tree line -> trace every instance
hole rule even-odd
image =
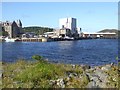
[[[33,32],[37,35],[41,35],[45,33],[46,32],[52,32],[53,30],[53,28],[43,27],[37,27],[33,26],[35,27],[23,27],[22,30],[23,33],[29,32]]]

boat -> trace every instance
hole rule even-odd
[[[69,37],[67,36],[63,38],[66,40],[74,40],[74,38],[73,37]]]
[[[3,40],[5,40],[5,42],[15,42],[15,39],[7,37]]]

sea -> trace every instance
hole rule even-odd
[[[65,41],[61,41],[45,42],[4,42],[0,43],[0,45],[1,53],[0,51],[1,59],[4,62],[15,62],[18,60],[23,59],[29,61],[34,61],[32,58],[33,55],[41,55],[42,57],[50,62],[58,63],[73,64],[83,64],[95,66],[98,65],[108,64],[113,63],[117,63],[116,57],[118,56],[118,40],[116,39],[88,39],[86,40]]]

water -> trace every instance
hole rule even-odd
[[[6,62],[14,62],[19,59],[22,59],[31,60],[31,56],[36,54],[38,55],[42,55],[42,56],[50,61],[55,62],[64,63],[77,64],[81,64],[98,65],[107,64],[112,62],[116,63],[117,61],[115,60],[117,55],[118,55],[118,43],[116,39],[93,39],[91,40],[83,40],[71,41],[67,41],[49,42],[3,42],[2,45],[2,60]]]

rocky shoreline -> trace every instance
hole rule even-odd
[[[19,61],[19,62],[12,64],[3,64],[3,75],[1,75],[3,81],[2,84],[2,88],[118,88],[119,86],[120,81],[119,80],[120,76],[119,75],[119,69],[117,65],[111,64],[104,65],[100,66],[96,66],[92,67],[87,65],[80,65],[62,64],[57,64],[42,62],[31,63],[27,63],[24,61]]]
[[[76,73],[71,73],[69,72],[67,77],[58,79],[56,80],[51,80],[53,86],[54,85],[56,84],[56,85],[61,88],[65,88],[67,84],[68,85],[69,85],[73,82],[70,82],[71,79],[75,79],[73,80],[80,82],[78,81],[82,81],[85,77],[86,78],[88,83],[85,87],[86,88],[117,88],[118,86],[118,76],[117,74],[119,73],[114,73],[117,75],[112,76],[110,73],[110,71],[114,69],[114,70],[117,69],[113,64],[110,64],[102,66],[97,66],[93,68],[89,67],[91,66],[83,65],[79,67],[82,67],[84,70],[84,72],[79,75]],[[73,65],[73,68],[75,68],[75,65]],[[109,80],[111,79],[112,81]],[[75,87],[70,87],[73,88]]]

